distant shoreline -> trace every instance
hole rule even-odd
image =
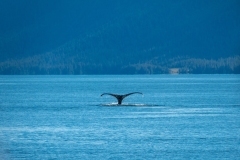
[[[70,57],[69,59],[63,56],[56,57],[50,54],[46,54],[37,56],[30,57],[23,59],[10,60],[0,63],[0,75],[114,75],[114,74],[118,75],[151,74],[240,74],[240,56],[228,57],[229,58],[210,59],[190,58],[178,57],[169,59],[165,58],[158,57],[153,59],[142,62],[136,63],[132,62],[120,63],[116,62],[106,63],[92,63],[80,62],[79,63],[80,59]],[[72,61],[68,60],[72,58]]]

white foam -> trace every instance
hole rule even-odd
[[[101,106],[120,106],[118,107],[125,106],[134,106],[141,107],[141,106],[145,107],[158,106],[164,106],[162,105],[148,104],[131,104],[125,103],[120,105],[116,103],[112,103],[108,104],[101,104]]]

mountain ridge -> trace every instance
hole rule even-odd
[[[10,14],[10,20],[0,15],[0,19],[7,24],[0,26],[0,74],[125,74],[140,74],[169,73],[170,68],[179,68],[181,73],[239,73],[239,63],[240,44],[240,11],[238,10],[239,2],[234,0],[230,2],[213,0],[209,1],[160,1],[152,0],[147,2],[143,0],[135,1],[118,1],[110,2],[106,0],[100,1],[81,1],[73,0],[69,2],[63,1],[38,1],[34,2],[27,0],[21,0],[22,3],[16,4],[5,1],[5,6],[14,6],[17,11],[13,13],[5,8],[4,15]],[[200,64],[210,66],[202,72],[200,70],[196,72],[196,66],[202,66]],[[214,61],[219,64],[212,70],[210,65]],[[147,70],[146,64],[153,67]],[[234,65],[234,67],[229,64],[230,59]],[[184,61],[189,63],[178,65]],[[196,65],[190,64],[190,60]],[[172,62],[173,58],[177,62]],[[56,66],[60,68],[56,71]],[[19,20],[15,20],[16,16]],[[226,69],[218,69],[222,67]]]

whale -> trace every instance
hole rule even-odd
[[[112,96],[116,98],[118,102],[118,105],[121,105],[124,98],[125,98],[130,95],[135,94],[142,94],[143,96],[143,93],[139,92],[133,92],[131,93],[130,93],[122,95],[115,94],[109,93],[105,93],[101,94],[101,96],[105,95],[109,95]]]

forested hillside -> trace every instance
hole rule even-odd
[[[0,74],[150,74],[173,73],[240,73],[240,18],[239,1],[235,0],[228,1],[224,0],[215,0],[191,1],[187,0],[179,1],[170,0],[166,1],[150,0],[151,1],[139,0],[119,0],[113,1],[103,0],[99,1],[95,0],[80,1],[76,0],[67,1],[63,0],[39,0],[33,1],[29,0],[11,1],[4,0],[0,2],[0,19],[3,25],[0,25]]]

